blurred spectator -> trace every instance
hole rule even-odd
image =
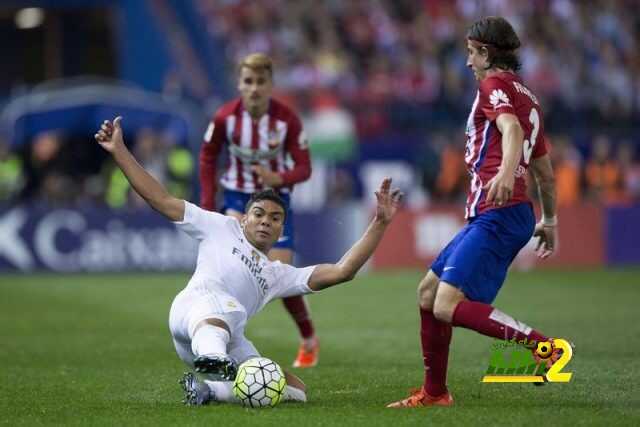
[[[154,130],[149,128],[143,128],[137,131],[132,151],[137,160],[152,176],[165,185],[167,185],[167,152],[168,146]],[[106,196],[106,203],[113,208],[121,208],[127,206],[139,209],[147,209],[147,204],[136,192],[131,189],[129,184],[119,168],[115,168],[111,162],[108,167],[110,171]]]
[[[22,160],[14,153],[10,152],[9,147],[5,140],[0,137],[0,202],[7,202],[14,198],[24,184],[23,169]]]
[[[167,166],[168,178],[167,187],[170,193],[176,197],[188,200],[191,196],[192,187],[191,183],[195,173],[193,157],[191,151],[183,147],[173,144],[169,150],[167,157]]]
[[[469,176],[465,168],[463,152],[458,145],[452,143],[448,140],[441,152],[440,172],[437,179],[436,186],[436,195],[444,201],[455,201],[461,198],[460,196],[466,194],[467,188],[469,184]]]
[[[416,174],[419,176],[421,187],[430,198],[437,197],[437,183],[441,170],[441,152],[446,142],[444,135],[435,134],[430,137],[421,149],[417,157],[415,165],[416,169]]]
[[[593,151],[591,157],[586,164],[585,175],[587,190],[587,196],[593,200],[606,202],[617,200],[621,188],[622,178],[622,172],[619,165],[611,157],[611,143],[608,137],[604,135],[598,135],[593,142]]]
[[[551,154],[556,180],[557,202],[558,206],[566,206],[574,204],[578,202],[580,198],[581,174],[581,159],[579,154],[566,135],[552,137],[551,142],[553,146]]]
[[[22,159],[25,169],[25,184],[19,196],[20,201],[31,201],[37,199],[43,200],[50,204],[69,203],[75,194],[76,184],[70,179],[69,166],[62,152],[63,142],[60,135],[55,132],[46,132],[38,135],[34,138],[31,144],[27,144],[23,150]]]
[[[640,164],[636,158],[633,145],[628,142],[626,142],[619,145],[616,157],[621,169],[622,177],[622,181],[621,185],[622,189],[622,194],[621,199],[624,201],[640,201]]]
[[[336,169],[328,183],[327,200],[327,205],[339,207],[344,205],[344,203],[354,199],[355,185],[353,177],[344,169]]]

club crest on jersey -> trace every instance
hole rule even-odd
[[[261,291],[264,296],[268,292],[269,286],[267,283],[266,278],[262,276],[263,267],[258,262],[260,258],[258,252],[252,249],[251,259],[244,254],[239,248],[233,247],[232,250],[232,254],[239,257],[242,263],[244,263],[256,280],[257,284]]]
[[[251,253],[252,259],[255,263],[258,263],[260,260],[260,256],[256,250],[252,249]]]
[[[510,101],[507,95],[503,90],[499,89],[494,89],[491,93],[489,99],[490,103],[494,108],[494,110],[505,106],[511,106]]]
[[[278,147],[281,143],[280,137],[278,132],[274,130],[273,131],[269,131],[268,136],[268,146],[269,150],[272,150]]]

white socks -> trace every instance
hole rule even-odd
[[[238,403],[240,402],[233,393],[233,382],[225,381],[215,381],[203,380],[210,389],[214,396],[214,400],[219,402]],[[289,401],[306,402],[306,393],[303,391],[294,387],[287,385],[284,392],[283,401]]]
[[[306,394],[303,390],[287,385],[284,392],[283,400],[288,401],[292,401],[305,402],[307,401]]]
[[[197,357],[202,355],[215,354],[227,355],[227,344],[229,343],[230,337],[229,333],[223,328],[208,324],[206,324],[199,327],[195,332],[191,342],[192,353]]]
[[[232,391],[233,387],[233,382],[229,381],[214,381],[204,380],[205,384],[209,387],[212,392],[215,401],[221,402],[240,403],[240,400],[236,398]]]

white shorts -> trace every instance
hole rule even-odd
[[[246,312],[236,299],[223,293],[216,293],[204,288],[192,288],[181,291],[175,298],[170,309],[169,326],[175,347],[179,357],[189,366],[193,368],[193,360],[196,356],[192,353],[191,340],[196,326],[203,320],[213,318],[222,320],[230,327],[230,341],[227,348],[227,353],[239,364],[250,358],[260,356],[257,350],[249,340],[245,338],[244,331],[247,319]]]

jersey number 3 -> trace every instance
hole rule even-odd
[[[538,111],[533,107],[529,115],[529,120],[532,126],[532,130],[530,135],[530,139],[525,139],[524,142],[523,152],[524,160],[525,164],[529,164],[532,155],[533,149],[536,143],[539,130],[540,123],[540,119]]]

